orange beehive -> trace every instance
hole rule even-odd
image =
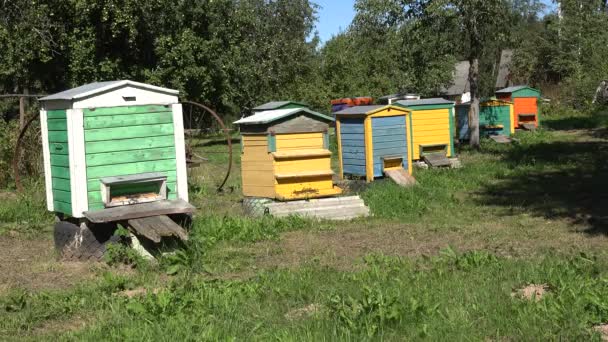
[[[523,85],[525,86],[517,86],[505,88],[497,91],[495,96],[500,100],[513,102],[514,108],[514,124],[515,128],[518,128],[525,124],[532,124],[537,128],[539,124],[539,112],[538,101],[540,97],[540,92],[539,90]]]

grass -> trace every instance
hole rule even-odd
[[[191,174],[191,199],[200,209],[192,227],[190,240],[183,249],[162,258],[158,264],[140,265],[137,271],[124,274],[115,269],[105,269],[94,278],[59,290],[25,290],[15,286],[0,295],[0,339],[63,340],[399,340],[423,339],[438,340],[600,340],[592,326],[608,322],[608,263],[605,213],[608,145],[604,133],[608,116],[605,111],[582,113],[546,107],[543,130],[516,134],[518,142],[507,146],[484,140],[481,152],[462,147],[459,154],[464,167],[456,170],[416,170],[417,186],[405,189],[383,179],[359,190],[375,217],[340,223],[308,220],[294,217],[283,219],[246,217],[240,210],[239,157],[224,192],[215,192],[227,154],[220,153],[226,148],[216,139],[199,142],[199,152],[210,160]],[[0,204],[0,229],[29,237],[48,234],[51,220],[35,186],[28,194]],[[544,284],[549,292],[538,300],[520,298],[518,290],[530,284]],[[126,296],[124,290],[143,289],[140,296]]]

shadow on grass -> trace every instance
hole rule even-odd
[[[562,130],[585,129],[591,129],[608,125],[608,107],[600,107],[591,111],[590,114],[579,113],[579,115],[571,115],[563,116],[559,114],[555,116],[546,116],[542,122],[542,126],[554,130]]]
[[[503,153],[503,160],[514,171],[496,182],[485,186],[477,195],[477,201],[484,205],[512,208],[551,219],[560,218],[568,218],[574,221],[588,226],[587,234],[608,234],[608,142],[593,140],[589,141],[540,143],[529,145],[517,145]],[[589,131],[590,137],[595,131]]]

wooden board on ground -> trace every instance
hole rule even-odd
[[[431,167],[450,167],[451,163],[449,159],[447,158],[445,154],[441,153],[431,153],[423,156],[423,160]]]
[[[178,199],[176,200],[165,200],[140,204],[128,205],[93,211],[88,211],[83,213],[85,217],[94,223],[100,223],[134,219],[152,216],[176,214],[189,214],[194,212],[196,208],[182,199]]]
[[[187,240],[188,238],[187,232],[180,226],[172,220],[167,215],[161,215],[157,216],[153,216],[128,220],[129,225],[134,231],[134,233],[145,237],[156,243],[160,242],[162,237],[175,236],[183,240]]]
[[[530,131],[534,131],[536,128],[535,124],[533,123],[520,123],[520,126],[526,130]]]
[[[508,137],[503,135],[491,135],[490,138],[491,139],[498,143],[510,143],[512,142],[511,138]]]
[[[385,175],[399,185],[403,186],[404,187],[405,187],[417,184],[415,178],[408,173],[405,169],[394,169],[392,170],[386,170],[384,171]]]

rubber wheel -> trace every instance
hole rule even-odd
[[[113,243],[120,243],[121,237],[113,235],[116,228],[115,225],[106,224],[100,225],[90,225],[84,224],[78,225],[68,221],[60,221],[55,223],[54,230],[54,239],[55,247],[59,255],[60,259],[71,261],[102,261],[108,244]]]
[[[273,202],[272,200],[267,198],[251,197],[247,197],[243,199],[243,206],[244,210],[247,214],[255,217],[259,217],[268,214],[266,204]]]

